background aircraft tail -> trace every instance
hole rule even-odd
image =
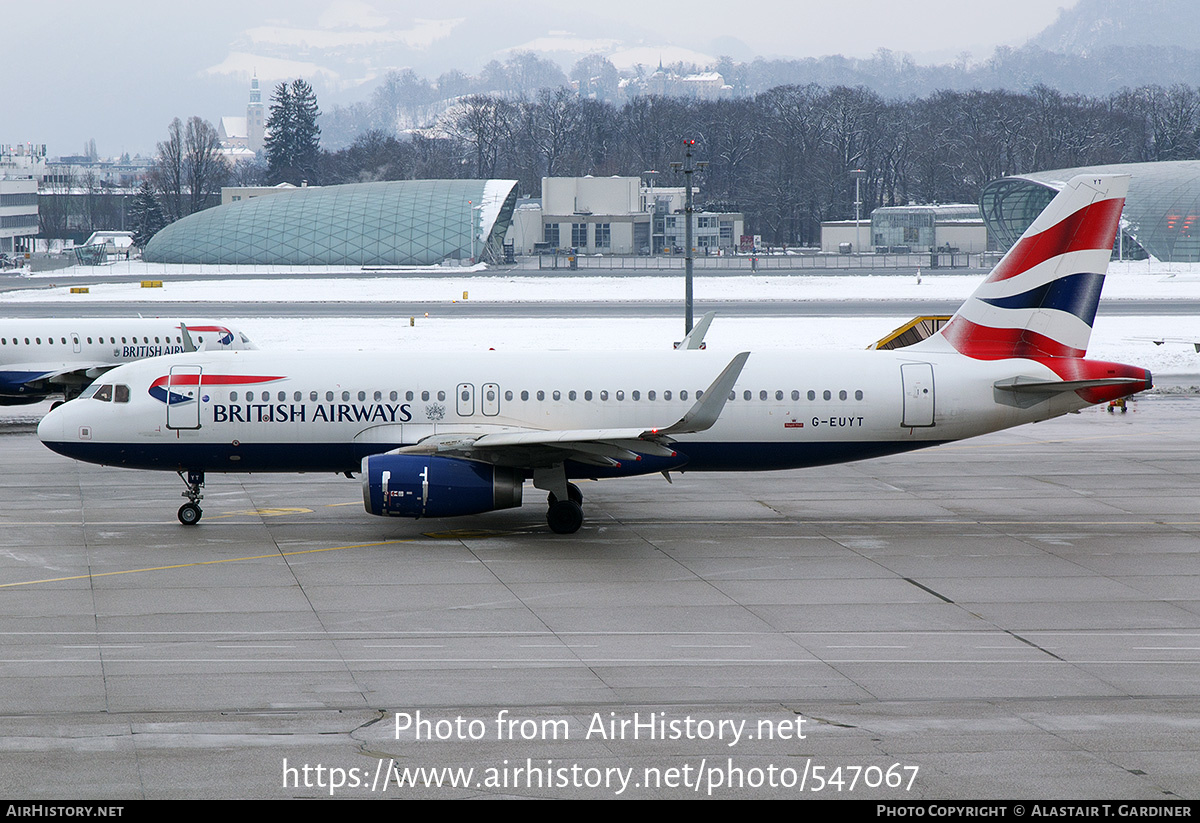
[[[1022,358],[1084,358],[1129,182],[1129,175],[1084,175],[1073,178],[1040,214],[982,284],[963,305],[944,328],[917,346],[928,348],[951,347],[968,356],[981,359]]]

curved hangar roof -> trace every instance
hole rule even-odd
[[[516,180],[416,180],[300,188],[232,203],[195,213],[162,229],[148,242],[142,258],[148,262],[203,264],[356,265],[431,265],[449,258],[464,259],[472,257],[472,221],[475,229],[475,256],[483,256],[485,245],[498,250],[511,220],[516,198]]]
[[[1067,181],[1078,174],[1101,173],[1131,174],[1131,180],[1122,218],[1122,232],[1147,252],[1162,261],[1200,261],[1200,161],[1189,160],[1089,166],[1001,178],[987,184],[981,194],[981,210],[989,231],[1003,248],[1009,248]]]

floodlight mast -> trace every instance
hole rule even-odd
[[[696,171],[702,169],[709,164],[705,161],[699,161],[694,168],[692,162],[694,148],[696,141],[690,138],[682,140],[685,150],[685,159],[683,163],[673,161],[670,165],[672,170],[677,173],[681,171],[685,176],[685,334],[690,333],[693,327],[693,199],[692,175]]]
[[[855,245],[853,250],[855,254],[861,254],[861,239],[860,235],[861,213],[862,200],[861,195],[861,182],[867,175],[867,171],[860,169],[854,169],[849,172],[850,176],[855,180]]]

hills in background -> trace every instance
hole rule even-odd
[[[1029,41],[1028,45],[1057,53],[1085,55],[1110,47],[1150,47],[1195,49],[1200,31],[1200,6],[1190,0],[1083,0],[1072,9],[1061,11],[1057,20]]]
[[[1195,47],[1200,29],[1200,4],[1192,0],[1080,0],[1073,8],[1059,10],[1059,18],[1020,47],[998,47],[988,58],[975,62],[966,54],[948,63],[922,65],[910,56],[881,49],[870,57],[854,58],[836,55],[802,59],[741,58],[724,53],[717,57],[667,48],[658,50],[666,73],[679,75],[711,70],[720,72],[732,97],[752,96],[781,85],[864,86],[889,99],[924,97],[940,90],[998,89],[1025,91],[1042,84],[1068,94],[1103,96],[1121,89],[1147,86],[1200,85],[1200,48]],[[327,105],[323,126],[328,145],[336,149],[371,127],[395,132],[432,123],[459,95],[481,93],[534,97],[538,88],[553,88],[572,83],[584,93],[585,77],[598,81],[602,69],[610,73],[608,83],[594,82],[585,88],[588,95],[619,104],[637,94],[665,87],[650,81],[660,64],[641,62],[656,53],[652,48],[626,48],[620,41],[598,38],[586,42],[561,34],[527,41],[528,48],[510,51],[503,63],[495,59],[474,76],[453,69],[437,77],[425,77],[411,70],[389,73],[375,85],[371,99],[348,105]],[[729,37],[712,44],[745,55],[753,51],[740,39]],[[589,45],[596,49],[587,66],[562,62]]]
[[[301,77],[313,83],[325,115],[322,124],[330,148],[346,144],[363,124],[396,132],[426,121],[456,95],[478,93],[533,96],[538,88],[579,81],[575,68],[581,59],[603,60],[627,80],[652,74],[659,64],[680,74],[714,67],[721,72],[733,96],[750,96],[780,85],[864,86],[894,100],[926,95],[941,89],[1029,89],[1041,83],[1068,93],[1105,95],[1126,86],[1200,84],[1200,51],[1191,40],[1200,32],[1200,5],[1191,0],[1077,0],[1054,21],[1052,9],[1014,8],[1003,21],[1049,23],[1021,46],[973,47],[976,31],[962,32],[963,21],[983,11],[928,12],[939,0],[907,6],[862,0],[852,16],[821,4],[798,3],[779,10],[765,3],[695,10],[700,23],[687,30],[678,15],[667,25],[633,0],[613,0],[596,11],[580,9],[567,16],[575,31],[561,30],[563,7],[544,0],[499,5],[490,0],[459,0],[425,9],[426,17],[414,16],[412,4],[387,4],[369,0],[266,0],[249,8],[234,0],[210,0],[210,13],[181,22],[162,6],[105,15],[63,14],[52,30],[10,31],[9,64],[38,67],[37,83],[14,83],[8,111],[15,114],[4,142],[49,142],[52,154],[71,154],[93,136],[103,154],[150,152],[171,119],[198,114],[216,123],[222,114],[241,114],[251,74],[259,75],[266,97],[276,81]],[[770,55],[800,51],[784,42],[852,54],[795,59]],[[998,34],[995,15],[984,24],[992,41],[1022,43],[1019,25]],[[895,50],[852,51],[861,42],[896,43]],[[620,94],[600,87],[587,93],[620,103]],[[377,105],[380,89],[399,110],[384,111]],[[509,70],[514,66],[538,67],[541,78]],[[941,24],[952,17],[958,25],[955,36],[946,35]],[[916,43],[921,51],[910,57],[904,47]]]

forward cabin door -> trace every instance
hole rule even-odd
[[[167,409],[166,413],[168,429],[199,429],[201,425],[200,420],[200,392],[202,367],[182,365],[171,367],[167,385]]]

